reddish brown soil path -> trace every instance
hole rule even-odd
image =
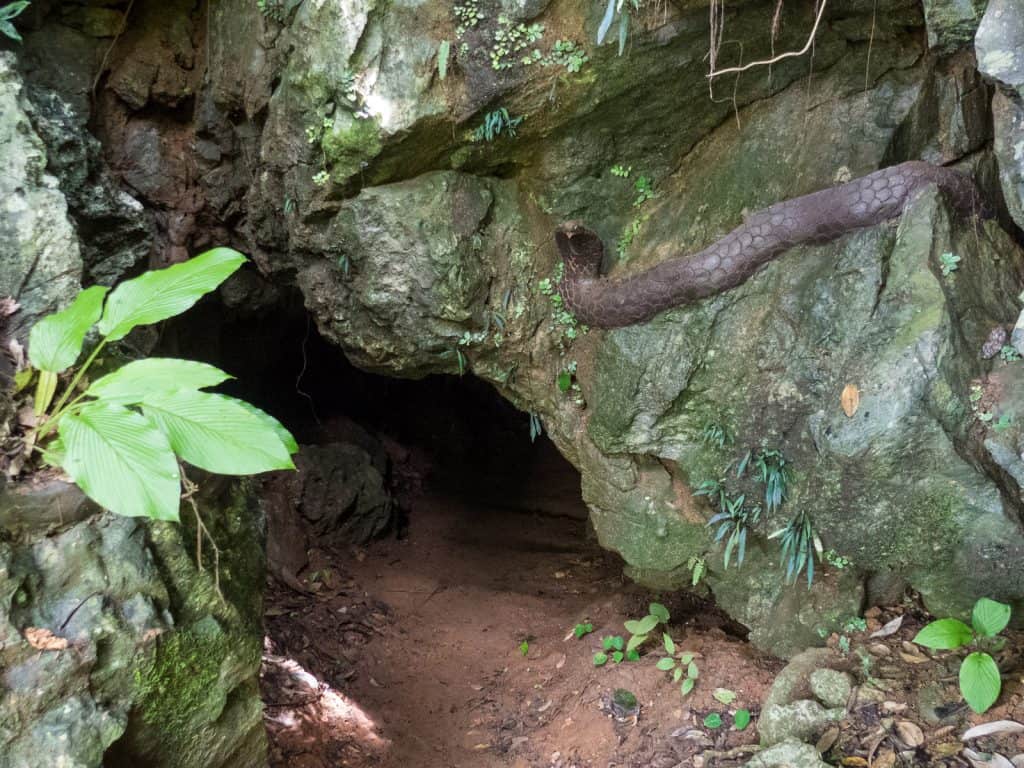
[[[426,768],[514,766],[683,766],[698,749],[727,748],[756,738],[753,733],[726,732],[694,740],[693,729],[709,711],[728,711],[710,695],[716,687],[729,688],[739,695],[732,708],[757,705],[779,664],[754,654],[747,645],[715,627],[716,619],[671,602],[674,639],[697,655],[702,677],[694,694],[684,700],[666,674],[655,669],[656,653],[637,663],[595,668],[591,660],[603,634],[625,634],[621,622],[644,615],[651,595],[621,579],[621,565],[587,537],[585,512],[572,474],[546,472],[542,461],[538,472],[522,480],[515,495],[493,486],[455,495],[426,495],[413,504],[407,536],[378,542],[363,552],[316,552],[322,589],[313,596],[280,591],[271,596],[268,625],[273,650],[282,660],[268,666],[265,689],[275,765],[308,768],[386,766]],[[616,723],[601,706],[615,688],[628,688],[641,700],[637,722]],[[595,631],[583,639],[567,638],[576,622],[592,621]],[[295,660],[312,676],[304,679]],[[492,499],[470,503],[474,496]]]

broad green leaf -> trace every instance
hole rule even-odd
[[[1011,614],[1011,606],[986,598],[981,598],[975,604],[972,615],[972,624],[975,631],[980,635],[986,637],[993,637],[1003,630],[1009,622]]]
[[[559,390],[564,393],[569,391],[572,385],[572,375],[567,371],[562,370],[558,375],[557,380],[557,385]]]
[[[679,655],[681,663],[685,664],[689,664],[694,660],[695,654],[691,652],[685,652]]]
[[[663,633],[663,644],[666,651],[669,655],[674,655],[676,651],[676,647],[674,642],[668,634],[669,633]]]
[[[688,695],[694,689],[696,681],[692,678],[685,679],[681,685],[681,694],[684,696]]]
[[[15,0],[15,2],[10,2],[0,8],[0,19],[7,20],[14,18],[21,14],[30,4],[30,0]]]
[[[299,445],[294,437],[282,424],[269,414],[243,400],[237,400],[236,402],[255,416],[263,421],[266,426],[275,432],[288,451],[291,456],[299,451]]]
[[[690,661],[687,666],[687,674],[689,678],[693,679],[697,679],[699,676],[699,671],[697,666],[694,661]]]
[[[29,358],[33,366],[40,370],[60,373],[73,365],[80,355],[84,338],[89,329],[100,317],[107,288],[102,286],[94,286],[83,291],[64,309],[41,319],[32,328],[29,335]]]
[[[677,684],[682,677],[683,675],[683,667],[677,666],[673,671],[673,682]]]
[[[932,649],[955,649],[967,644],[973,639],[973,633],[970,627],[955,619],[948,618],[935,621],[925,626],[914,638],[913,642]]]
[[[34,413],[37,418],[43,415],[49,408],[55,394],[58,381],[58,374],[51,371],[40,371],[34,398]]]
[[[245,260],[243,255],[229,248],[215,248],[185,262],[162,269],[147,272],[138,277],[120,284],[111,293],[99,325],[100,332],[110,341],[121,339],[137,326],[155,323],[177,315],[192,307],[201,297],[215,289],[228,277],[238,269]]]
[[[657,626],[659,619],[653,615],[649,615],[640,620],[631,620],[624,623],[625,628],[632,634],[636,635],[647,634]]]
[[[612,653],[612,658],[616,664],[623,662],[624,655],[622,651],[617,650]]]
[[[628,640],[626,652],[634,651],[647,640],[648,635],[644,634],[634,635]]]
[[[651,603],[649,607],[649,614],[657,618],[661,623],[668,623],[670,615],[666,607],[659,603]]]
[[[166,436],[145,417],[118,404],[95,402],[64,415],[59,422],[59,433],[65,453],[61,465],[83,492],[103,507],[122,516],[142,516],[160,520],[178,520],[179,510],[180,480],[178,466]]]
[[[608,0],[608,4],[606,7],[605,13],[599,26],[597,37],[597,41],[598,45],[602,44],[609,30],[615,15],[616,5],[616,0]]]
[[[603,652],[599,652],[594,654],[593,661],[593,666],[601,666],[605,664],[608,660],[608,656]]]
[[[20,42],[22,41],[22,37],[15,27],[8,21],[4,20],[0,20],[0,33],[13,40]]]
[[[445,80],[447,73],[447,69],[450,52],[450,40],[443,40],[438,46],[437,61],[439,80]]]
[[[147,358],[131,362],[93,382],[85,394],[104,400],[132,404],[141,402],[148,396],[163,392],[171,392],[181,389],[200,389],[217,385],[233,377],[213,366],[199,362],[169,358]]]
[[[979,652],[973,652],[965,658],[960,668],[959,679],[961,692],[971,709],[980,714],[988,710],[996,702],[1001,690],[1001,682],[999,669],[990,654]]]
[[[714,698],[721,703],[727,706],[731,704],[736,699],[736,693],[731,690],[717,687],[713,693]]]
[[[624,639],[620,636],[617,635],[612,637],[607,638],[608,642],[608,648],[622,651],[624,647]]]
[[[672,670],[676,665],[676,661],[672,658],[666,657],[659,660],[656,665],[656,668],[661,671],[667,671]]]
[[[618,42],[618,54],[620,57],[623,55],[627,40],[629,25],[630,15],[628,12],[620,14],[620,18]]]
[[[739,709],[734,716],[734,725],[737,730],[741,731],[746,729],[750,723],[751,719],[751,714],[749,710],[745,709]]]
[[[704,718],[703,723],[708,729],[716,729],[722,727],[722,717],[717,713],[710,713]]]
[[[175,453],[190,464],[214,473],[233,475],[247,475],[273,470],[294,468],[289,451],[276,432],[237,400],[226,396],[193,390],[156,393],[145,398],[142,404],[143,411],[168,438]]]
[[[626,653],[626,660],[630,662],[636,662],[640,660],[639,652],[635,649],[629,649]]]

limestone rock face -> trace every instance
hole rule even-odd
[[[21,306],[21,311],[14,316],[8,330],[23,339],[34,320],[60,308],[74,296],[78,289],[83,266],[78,240],[68,214],[67,202],[56,178],[47,170],[47,154],[43,142],[35,131],[27,112],[30,108],[12,55],[4,52],[0,57],[0,155],[4,160],[5,171],[0,177],[0,297],[13,297]]]
[[[0,502],[0,524],[9,536],[0,546],[0,763],[3,768],[41,768],[59,765],[93,768],[102,764],[249,768],[265,761],[265,740],[257,682],[261,651],[262,521],[250,488],[211,479],[199,503],[207,525],[224,549],[219,572],[224,599],[216,594],[212,571],[198,571],[194,555],[195,532],[187,518],[182,526],[100,514],[73,486],[6,489]],[[23,513],[42,505],[47,511],[29,520]]]
[[[587,333],[562,312],[551,290],[559,272],[550,232],[564,219],[579,218],[605,238],[607,272],[617,277],[699,249],[734,228],[750,212],[913,157],[958,166],[991,184],[992,95],[970,52],[981,9],[970,3],[881,4],[876,15],[852,5],[839,8],[816,40],[813,79],[799,58],[741,78],[730,101],[723,81],[708,95],[705,14],[676,5],[632,28],[629,56],[589,43],[600,19],[572,4],[479,5],[482,18],[453,35],[454,19],[432,1],[394,10],[368,2],[354,5],[304,4],[285,19],[268,60],[279,56],[281,80],[256,78],[272,89],[247,206],[260,262],[271,274],[294,276],[321,331],[362,368],[392,375],[473,374],[485,379],[522,409],[536,414],[561,451],[579,468],[595,531],[603,545],[622,554],[630,576],[662,589],[689,588],[695,564],[707,566],[701,585],[766,648],[787,656],[815,643],[860,610],[880,584],[913,586],[937,614],[962,613],[983,593],[1021,606],[1024,582],[1013,564],[1024,554],[1016,424],[972,395],[992,374],[1016,381],[1019,368],[978,354],[994,325],[1012,325],[1020,310],[1020,249],[995,223],[956,219],[936,192],[925,193],[895,222],[848,234],[833,243],[793,249],[737,290],[665,314],[637,327]],[[753,468],[735,477],[746,452],[780,451],[792,473],[785,500],[749,531],[743,566],[726,565],[706,521],[718,510],[695,493],[705,481],[723,480],[729,494],[765,506],[765,488]],[[817,561],[814,583],[788,584],[775,533],[795,519],[807,519],[830,562]],[[558,30],[588,55],[571,69],[549,57],[554,40],[540,30],[530,64],[502,54],[499,34],[535,23]],[[770,9],[752,5],[738,10],[727,33],[744,41],[744,60],[756,59]],[[489,140],[474,132],[498,106],[522,122]],[[994,145],[1005,192],[1011,132],[999,117]],[[788,20],[776,50],[799,47],[811,18]],[[233,75],[217,81],[221,100],[244,102]],[[444,39],[452,52],[443,82],[432,54]],[[860,404],[847,415],[841,397],[850,387]],[[575,388],[563,393],[555,383],[569,371]],[[950,55],[925,57],[922,28],[932,49]],[[706,439],[714,427],[729,439]]]

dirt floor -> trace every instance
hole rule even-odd
[[[472,453],[492,457],[490,467],[467,473],[452,463],[422,486],[416,473],[399,479],[407,518],[400,531],[363,549],[314,545],[297,580],[273,581],[268,594],[263,692],[274,768],[361,768],[372,766],[424,768],[738,768],[756,753],[761,702],[784,662],[756,652],[714,607],[683,595],[657,596],[621,578],[622,561],[599,548],[588,530],[576,475],[545,441],[526,464],[490,449]],[[830,765],[872,768],[1021,768],[1024,763],[1024,679],[1024,634],[1012,631],[994,654],[1003,673],[1003,692],[998,705],[981,717],[968,710],[956,686],[961,653],[926,651],[910,641],[930,618],[911,596],[898,605],[873,609],[827,641],[834,653],[828,666],[848,672],[855,683],[846,718],[823,731],[817,746]],[[671,615],[668,630],[680,651],[692,652],[698,678],[688,697],[655,665],[664,652],[653,637],[639,662],[593,664],[605,636],[629,637],[623,622],[643,617],[654,599],[664,603]],[[968,727],[1009,720],[991,734],[963,739]],[[614,706],[615,691],[634,693],[637,709]],[[744,730],[736,727],[739,710],[749,710],[752,722]],[[582,638],[572,632],[578,624],[593,626]],[[477,477],[471,488],[460,478]]]
[[[653,595],[621,579],[621,562],[601,550],[587,533],[586,511],[579,500],[578,478],[560,468],[561,458],[542,454],[513,501],[498,488],[426,493],[413,503],[405,536],[377,542],[363,551],[314,551],[306,576],[319,591],[310,595],[278,587],[269,595],[267,660],[264,686],[275,767],[412,766],[419,768],[513,766],[687,766],[694,753],[728,749],[756,741],[755,729],[707,731],[699,726],[707,714],[719,711],[730,724],[730,712],[747,706],[753,713],[781,663],[757,653],[727,630],[730,625],[704,606],[668,600],[672,635],[681,648],[694,652],[700,679],[687,698],[651,660],[593,666],[603,635],[628,636],[622,622],[644,616]],[[609,710],[610,694],[620,688],[636,694],[640,714]],[[732,689],[738,697],[729,708],[712,698],[716,688]],[[591,623],[594,631],[579,639],[572,635],[576,623]]]

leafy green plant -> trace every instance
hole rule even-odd
[[[638,661],[640,657],[638,652],[634,649],[626,652],[624,639],[618,635],[613,636],[606,636],[601,638],[602,647],[602,651],[595,653],[593,660],[594,666],[602,666],[610,660],[617,664],[626,661]]]
[[[997,432],[1001,432],[1005,431],[1011,427],[1013,422],[1013,417],[1009,414],[1002,414],[999,418],[993,425],[993,429]]]
[[[708,422],[703,427],[701,433],[701,441],[707,445],[714,445],[721,449],[734,442],[734,437],[727,427],[714,422]]]
[[[626,167],[617,163],[610,170],[612,175],[622,178],[628,178],[632,171],[632,166]]]
[[[687,567],[691,572],[691,586],[695,587],[701,582],[707,571],[707,567],[705,557],[694,555],[687,560]]]
[[[527,657],[529,653],[529,648],[530,648],[528,640],[523,640],[518,647],[520,653],[523,657]]]
[[[801,510],[792,517],[785,527],[778,530],[769,535],[769,539],[781,538],[782,548],[779,565],[786,564],[786,584],[794,584],[801,573],[806,569],[808,588],[812,586],[814,574],[814,561],[816,556],[820,559],[823,548],[819,538],[814,530],[810,517],[806,512]]]
[[[954,272],[958,270],[961,257],[949,252],[945,252],[940,255],[940,266],[942,275],[948,277]]]
[[[723,726],[722,716],[718,713],[712,712],[707,715],[703,720],[704,726],[710,729],[717,729]]]
[[[627,644],[627,651],[638,649],[648,638],[650,633],[660,624],[667,625],[670,617],[668,610],[661,603],[650,603],[648,615],[638,620],[626,621],[624,626],[631,636]]]
[[[755,460],[755,466],[758,472],[758,478],[765,486],[764,496],[766,512],[770,515],[779,508],[787,496],[790,479],[790,472],[785,459],[780,450],[762,449]]]
[[[739,731],[745,730],[749,725],[751,721],[751,712],[746,708],[737,710],[734,716],[734,727]]]
[[[570,73],[578,73],[589,60],[589,57],[580,45],[570,40],[559,39],[554,44],[550,52],[546,58],[541,60],[545,64],[564,67]]]
[[[725,509],[712,517],[708,522],[707,526],[719,525],[714,541],[718,543],[725,539],[724,560],[724,567],[728,569],[732,553],[736,552],[736,561],[737,567],[741,567],[745,557],[748,528],[758,522],[761,512],[761,506],[750,508],[745,506],[745,494],[733,499],[725,499]]]
[[[29,0],[16,0],[0,7],[0,33],[13,40],[18,41],[22,41],[22,37],[14,26],[12,20],[24,12],[30,4]]]
[[[503,133],[513,139],[516,135],[516,128],[525,120],[523,116],[512,118],[506,108],[501,107],[486,114],[481,125],[474,130],[472,137],[473,142],[487,141],[491,142]]]
[[[1005,362],[1015,362],[1021,360],[1021,355],[1012,345],[1005,345],[1001,347],[999,354],[1001,359]]]
[[[694,688],[699,677],[699,670],[695,661],[695,654],[679,650],[674,642],[667,633],[663,633],[662,637],[664,649],[667,655],[659,660],[655,667],[661,671],[670,672],[673,683],[678,683],[682,680],[680,691],[682,696],[687,696]]]
[[[970,627],[957,619],[949,618],[936,620],[925,626],[914,638],[915,643],[934,650],[953,650],[965,647],[978,648],[966,656],[962,662],[959,673],[959,684],[961,692],[970,708],[980,714],[988,710],[999,697],[1001,690],[1001,679],[998,665],[988,651],[1001,647],[1002,639],[997,637],[1008,625],[1011,615],[1011,606],[986,598],[981,598],[974,604]]]
[[[581,335],[585,335],[589,330],[588,326],[579,324],[574,315],[565,308],[564,300],[556,288],[564,276],[564,264],[560,260],[556,265],[550,278],[542,278],[538,283],[538,288],[541,294],[548,298],[552,311],[552,319],[548,329],[558,334],[557,343],[563,354],[572,342]]]
[[[437,58],[437,66],[439,79],[443,81],[447,75],[450,52],[450,40],[442,40],[438,47]]]
[[[287,9],[283,0],[257,0],[257,5],[261,13],[266,17],[283,24],[287,18]]]
[[[543,426],[539,414],[531,411],[529,414],[529,431],[531,443],[535,442],[536,438],[543,434]]]
[[[244,401],[204,391],[232,377],[208,364],[170,358],[149,358],[128,363],[90,382],[86,377],[104,349],[138,327],[160,322],[186,311],[238,269],[246,258],[230,248],[216,248],[188,261],[123,282],[111,291],[99,285],[83,290],[64,310],[40,319],[29,333],[29,357],[36,379],[34,407],[38,425],[26,436],[25,444],[39,450],[46,464],[61,467],[86,494],[102,507],[121,515],[178,521],[182,480],[178,460],[217,474],[245,475],[293,467],[291,456],[298,448],[293,437],[272,417]],[[99,340],[81,365],[69,373],[82,353],[85,337],[95,327]],[[62,374],[69,379],[57,398]]]
[[[594,630],[593,624],[589,622],[584,623],[579,623],[574,626],[573,631],[573,636],[577,639],[579,639],[590,633]]]
[[[841,555],[835,549],[828,549],[823,554],[824,561],[838,570],[843,570],[849,567],[853,563],[850,559]]]
[[[619,18],[618,35],[618,56],[623,54],[628,36],[630,21],[630,12],[639,10],[641,0],[619,0],[608,0],[605,13],[598,29],[597,40],[598,45],[603,43],[617,14]]]

